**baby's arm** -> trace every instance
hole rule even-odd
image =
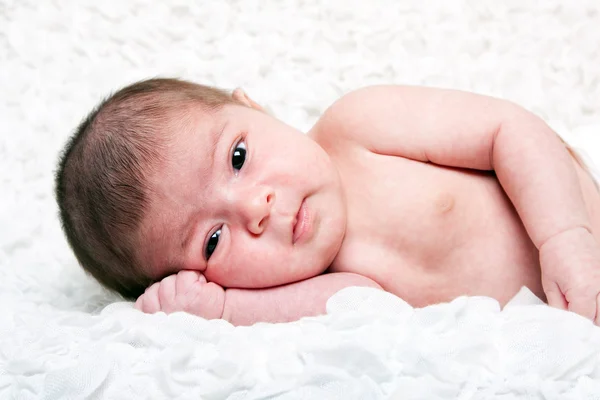
[[[600,302],[600,249],[591,233],[591,222],[587,213],[573,161],[558,136],[537,116],[510,102],[465,92],[416,87],[380,86],[359,90],[343,97],[328,110],[316,128],[316,132],[335,131],[374,153],[399,156],[447,166],[495,171],[499,181],[514,205],[534,243],[540,251],[544,288],[550,304],[572,310],[600,322],[600,313],[596,314],[596,304]]]
[[[303,317],[325,314],[325,307],[328,300],[333,294],[346,287],[355,286],[371,287],[381,289],[381,286],[370,279],[361,275],[350,273],[329,273],[287,285],[271,288],[254,290],[242,289],[226,289],[226,299],[223,314],[223,318],[235,325],[250,325],[256,322],[287,322],[297,320]]]
[[[327,300],[338,291],[346,287],[353,286],[381,287],[370,279],[360,275],[349,273],[335,273],[320,275],[310,279],[278,287],[262,289],[225,289],[206,280],[201,273],[194,271],[181,271],[176,275],[172,275],[151,286],[136,302],[136,308],[148,313],[183,311],[209,319],[223,318],[235,325],[251,325],[257,322],[287,322],[297,320],[303,317],[324,314]]]

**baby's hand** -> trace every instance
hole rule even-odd
[[[208,282],[200,272],[184,270],[175,275],[171,275],[152,285],[136,301],[135,308],[147,313],[155,313],[160,311],[168,313],[183,311],[208,319],[218,319],[222,317],[225,299],[225,290],[220,286],[212,282]]]
[[[596,325],[600,325],[600,246],[592,234],[584,228],[574,228],[551,238],[540,247],[540,261],[542,273],[542,283],[549,305],[575,312],[594,321]]]

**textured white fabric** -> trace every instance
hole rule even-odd
[[[333,296],[328,303],[328,315],[280,325],[261,324],[235,328],[223,321],[206,321],[184,313],[145,315],[133,309],[131,303],[120,302],[108,306],[97,316],[65,310],[44,311],[39,307],[7,304],[19,308],[21,315],[10,323],[12,335],[3,335],[4,374],[0,376],[0,387],[19,398],[77,399],[88,398],[210,398],[259,399],[276,395],[283,399],[381,399],[396,396],[403,399],[472,398],[476,399],[506,397],[579,399],[600,394],[600,329],[579,316],[535,303],[532,293],[524,290],[502,313],[496,301],[484,297],[460,298],[451,303],[415,309],[389,293],[367,288],[347,288]]]
[[[52,175],[58,151],[81,118],[108,92],[135,80],[157,75],[179,76],[231,89],[240,85],[283,120],[305,130],[334,99],[355,88],[376,83],[422,84],[458,88],[512,99],[537,113],[600,166],[600,5],[597,0],[496,1],[342,0],[147,1],[143,0],[69,1],[0,0],[0,398],[34,399],[143,398],[321,399],[436,398],[598,399],[598,330],[579,317],[535,305],[514,305],[500,313],[495,302],[484,298],[460,299],[452,303],[415,311],[393,296],[367,290],[347,290],[330,300],[328,316],[292,324],[235,329],[224,322],[208,322],[186,315],[141,315],[114,295],[105,292],[79,270],[60,231],[52,194]]]

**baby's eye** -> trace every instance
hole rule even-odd
[[[236,146],[233,152],[232,157],[232,165],[234,169],[234,170],[239,171],[242,167],[245,161],[246,157],[246,146],[244,141],[240,141]]]
[[[217,246],[221,233],[221,229],[219,229],[212,234],[209,239],[206,246],[205,253],[206,260],[208,261],[215,250]]]

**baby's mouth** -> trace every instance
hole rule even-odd
[[[304,234],[308,230],[310,226],[310,215],[308,211],[306,205],[304,198],[293,222],[293,232],[292,243],[295,244]]]

